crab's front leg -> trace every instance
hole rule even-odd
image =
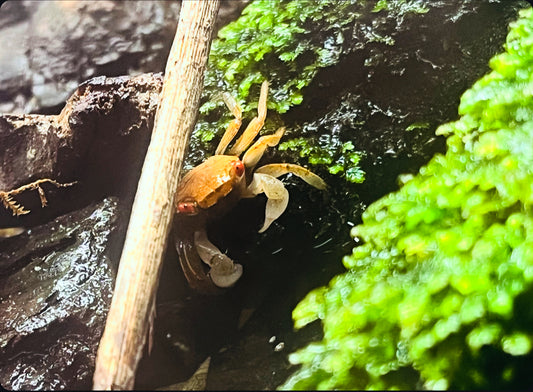
[[[276,178],[268,174],[254,173],[252,182],[251,182],[243,196],[244,197],[253,197],[264,192],[267,198],[267,201],[265,213],[265,220],[263,226],[259,231],[260,234],[265,231],[285,210],[288,204],[289,194],[283,183]]]
[[[242,197],[253,197],[258,194],[264,192],[268,199],[265,212],[265,221],[263,226],[259,231],[260,233],[265,231],[285,210],[288,204],[289,194],[282,182],[276,178],[287,173],[291,173],[301,178],[309,184],[318,189],[323,190],[327,187],[326,183],[317,175],[301,166],[293,164],[282,163],[278,164],[271,164],[263,166],[257,169],[253,176],[253,179]]]
[[[194,231],[188,231],[184,230],[180,227],[176,227],[174,235],[175,247],[178,254],[178,259],[181,265],[183,273],[190,287],[197,291],[204,293],[216,293],[220,290],[215,286],[210,278],[206,273],[206,268],[204,263],[200,258],[196,249],[194,241]]]
[[[327,186],[323,179],[309,170],[299,165],[287,163],[277,163],[273,164],[268,164],[261,167],[257,169],[255,173],[267,174],[274,177],[278,177],[286,174],[291,173],[297,176],[303,180],[310,185],[320,190],[325,190]]]
[[[234,264],[232,260],[221,252],[219,249],[208,240],[205,228],[202,224],[194,225],[181,224],[176,226],[174,233],[175,246],[178,253],[180,263],[184,274],[190,286],[194,289],[205,294],[221,294],[220,288],[230,287],[239,279],[242,274],[242,266],[238,264]],[[205,267],[209,266],[209,270]]]
[[[209,276],[215,285],[222,288],[232,287],[242,275],[243,270],[241,264],[235,264],[229,257],[224,254],[213,244],[208,240],[206,230],[204,229],[194,232],[194,241],[197,252],[203,262],[210,266]]]

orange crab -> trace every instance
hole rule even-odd
[[[289,196],[287,189],[277,177],[289,173],[293,173],[314,187],[322,190],[326,188],[326,184],[320,177],[301,166],[287,163],[270,164],[254,169],[268,147],[277,146],[286,129],[280,128],[273,134],[263,136],[253,143],[265,121],[267,110],[268,82],[262,83],[258,106],[258,113],[225,156],[226,150],[240,128],[242,117],[242,110],[230,94],[224,92],[223,100],[234,116],[216,149],[215,154],[186,174],[179,185],[175,201],[176,211],[175,242],[184,274],[191,287],[200,291],[209,292],[232,286],[242,275],[242,266],[235,263],[208,240],[206,230],[207,220],[225,213],[242,198],[254,197],[261,193],[265,193],[267,200],[264,223],[259,232],[264,232],[286,209]],[[242,160],[238,157],[244,153]]]

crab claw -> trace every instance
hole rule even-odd
[[[230,258],[225,255],[213,244],[209,241],[205,230],[195,231],[194,237],[194,241],[197,252],[203,262],[210,266],[209,276],[215,285],[222,288],[232,287],[242,275],[243,271],[242,265],[234,263]]]
[[[247,189],[248,194],[247,196],[251,197],[264,192],[268,199],[267,201],[265,213],[265,220],[263,226],[258,232],[261,233],[268,229],[268,228],[285,210],[288,204],[289,194],[282,182],[276,178],[268,174],[258,173],[254,173],[252,182],[250,184]]]
[[[271,224],[275,220],[284,212],[288,204],[289,194],[282,182],[276,178],[287,173],[291,173],[301,178],[309,184],[318,189],[323,190],[327,188],[326,184],[320,177],[303,167],[295,164],[280,163],[266,165],[259,168],[255,171],[252,181],[246,190],[242,197],[253,197],[263,192],[268,197],[265,214],[265,221],[263,227],[258,231],[262,234]],[[277,132],[283,132],[283,128]]]
[[[223,254],[216,254],[211,260],[211,269],[209,274],[214,284],[219,287],[224,288],[230,287],[234,285],[242,275],[243,271],[242,265],[233,263],[233,262],[230,258]]]

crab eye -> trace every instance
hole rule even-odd
[[[240,177],[241,176],[244,174],[245,168],[244,163],[240,160],[236,160],[238,161],[233,161],[232,164],[234,167],[236,175]]]
[[[180,202],[177,207],[178,213],[190,215],[196,214],[198,212],[197,210],[196,203],[192,202]]]

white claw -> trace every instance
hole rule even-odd
[[[240,264],[235,264],[229,257],[224,254],[213,244],[208,239],[205,230],[195,231],[195,246],[198,254],[205,263],[210,266],[209,274],[214,284],[219,287],[225,288],[230,287],[237,282],[242,275],[243,269]]]
[[[263,226],[258,232],[261,233],[268,229],[268,228],[285,210],[288,204],[289,194],[287,190],[281,181],[271,175],[259,173],[254,173],[253,180],[247,189],[249,193],[256,195],[264,192],[268,199],[267,201],[265,213],[265,220]]]
[[[285,189],[286,195],[281,199],[268,199],[267,201],[265,213],[265,221],[263,227],[257,232],[261,233],[267,230],[272,223],[280,216],[282,215],[286,208],[288,204],[288,199],[289,195],[287,190]]]
[[[233,263],[233,262],[230,258],[223,254],[216,254],[212,259],[211,269],[209,272],[210,277],[214,284],[219,287],[224,288],[230,287],[234,285],[242,275],[243,271],[242,265]]]

